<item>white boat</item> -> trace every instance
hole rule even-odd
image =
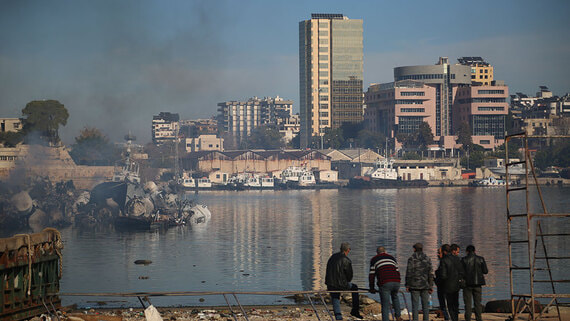
[[[208,189],[212,187],[212,184],[209,178],[205,177],[200,178],[196,179],[196,187],[199,189]]]
[[[284,170],[281,174],[281,183],[286,184],[292,184],[302,186],[310,186],[316,184],[316,180],[312,172],[303,167],[294,166],[290,166]]]
[[[271,177],[261,177],[261,188],[274,188],[274,179]]]
[[[245,173],[239,173],[233,176],[228,180],[227,184],[230,188],[241,189],[257,189],[274,188],[274,179],[270,177],[264,176],[254,173],[243,172]]]
[[[180,184],[183,188],[192,189],[196,188],[196,182],[194,178],[190,177],[186,177],[180,180]]]
[[[398,178],[397,170],[393,166],[395,160],[386,158],[377,161],[374,165],[374,167],[365,172],[364,175],[373,179],[380,179],[397,180]]]
[[[490,186],[488,187],[497,186],[504,186],[506,185],[506,181],[501,179],[497,179],[493,177],[488,177],[474,182],[474,185],[477,186]]]

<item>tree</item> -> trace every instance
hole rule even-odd
[[[5,147],[14,147],[23,140],[23,137],[22,132],[3,132],[1,133],[0,134],[0,145],[2,145]]]
[[[255,128],[242,144],[242,148],[246,149],[249,148],[272,149],[279,149],[285,145],[283,141],[283,136],[276,128],[268,126],[261,126],[256,128]]]
[[[85,127],[80,131],[80,135],[75,138],[75,143],[71,146],[72,148],[70,154],[76,164],[85,165],[111,165],[121,158],[121,152],[119,148],[115,147],[115,145],[109,142],[109,140],[99,129],[91,127]]]
[[[364,129],[358,132],[358,138],[359,146],[365,148],[369,148],[377,150],[383,147],[386,142],[386,138],[384,134]]]
[[[467,155],[462,157],[460,163],[463,167],[473,170],[482,166],[484,161],[485,156],[485,152],[480,150],[473,150]]]
[[[29,141],[30,137],[29,134],[38,133],[41,140],[51,145],[57,145],[60,141],[58,131],[60,125],[64,126],[66,125],[69,114],[63,104],[56,100],[36,100],[28,103],[22,111],[24,117],[23,122],[23,131]]]
[[[340,148],[344,143],[345,141],[342,129],[340,128],[334,129],[330,128],[326,128],[324,133],[323,140],[325,147],[329,148],[336,149]]]
[[[417,136],[417,143],[418,147],[422,150],[426,150],[428,145],[429,145],[434,143],[432,130],[430,125],[426,122],[422,122],[419,127],[418,129]]]
[[[467,151],[471,149],[473,143],[472,141],[472,137],[470,125],[466,122],[462,122],[458,130],[458,136],[457,143],[462,145],[461,149],[465,151]]]

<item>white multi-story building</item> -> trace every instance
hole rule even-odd
[[[251,134],[252,130],[263,125],[272,125],[281,131],[291,128],[291,122],[293,101],[284,99],[278,96],[274,98],[270,97],[261,98],[255,97],[251,98],[246,101],[229,101],[218,103],[218,132],[231,134],[238,143]]]
[[[177,136],[179,128],[179,114],[175,113],[165,112],[160,112],[159,115],[154,115],[152,122],[152,139],[155,144],[160,145],[170,141],[173,142]]]
[[[214,135],[201,135],[195,138],[185,138],[186,144],[185,144],[187,152],[210,151],[224,151],[223,144],[223,138],[219,138]]]

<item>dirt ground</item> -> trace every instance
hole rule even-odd
[[[244,307],[248,320],[269,320],[274,321],[297,320],[332,320],[322,305],[316,307],[317,313],[308,305],[280,305],[278,306],[250,306]],[[233,313],[226,307],[208,307],[162,308],[157,309],[162,319],[176,321],[211,320],[231,321],[236,320],[246,320],[239,307],[235,307]],[[74,321],[142,321],[146,320],[143,308],[132,308],[130,309],[107,309],[71,310],[65,313],[66,320]],[[380,303],[367,304],[361,308],[361,313],[365,320],[381,320],[381,312]],[[510,313],[483,313],[483,321],[504,321],[510,319]],[[350,305],[343,305],[343,320],[357,320],[350,315]],[[562,320],[570,321],[570,307],[561,307]],[[430,320],[444,320],[433,310],[430,314]],[[553,310],[547,316],[556,318],[550,320],[557,320],[555,310]],[[411,315],[403,313],[402,318],[406,320],[411,320]],[[522,315],[516,319],[527,320],[529,315]],[[459,314],[459,320],[465,320],[463,314]],[[332,311],[332,307],[328,304],[328,308]]]

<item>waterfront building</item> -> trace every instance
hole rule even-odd
[[[493,76],[494,67],[480,57],[462,57],[458,58],[458,62],[462,65],[470,66],[471,70],[471,79],[472,83],[479,83],[483,85],[491,85],[494,79]]]
[[[491,150],[504,142],[505,128],[505,118],[508,113],[509,107],[507,100],[508,88],[504,83],[493,79],[487,86],[479,82],[472,82],[472,65],[449,65],[447,57],[440,57],[437,65],[398,67],[394,68],[394,82],[381,84],[372,84],[365,94],[366,109],[364,118],[366,129],[382,133],[387,137],[394,139],[396,149],[402,148],[402,144],[395,138],[400,134],[414,134],[423,122],[428,123],[432,130],[435,143],[439,146],[431,146],[428,150],[451,155],[461,146],[456,142],[459,129],[463,123],[470,124],[473,142]],[[483,66],[482,59],[471,59],[477,61],[478,65]],[[460,61],[467,61],[464,56]]]
[[[509,95],[507,86],[498,82],[494,81],[494,85],[467,86],[459,87],[456,93],[456,98],[453,106],[454,116],[455,132],[459,129],[462,123],[466,123],[470,126],[473,143],[483,146],[487,149],[491,149],[504,143],[504,137],[506,133],[505,122],[509,106],[507,99]]]
[[[255,97],[251,98],[246,101],[229,101],[218,103],[218,114],[217,118],[218,124],[218,132],[230,134],[234,140],[233,144],[238,144],[245,138],[251,134],[252,130],[259,126],[266,125],[274,126],[281,131],[294,130],[294,126],[286,126],[291,123],[293,101],[284,99],[278,96],[274,98],[270,97],[266,97],[262,99]]]
[[[421,81],[425,84],[435,88],[435,127],[431,127],[434,132],[434,136],[449,136],[453,134],[453,112],[452,107],[455,95],[455,92],[460,85],[471,85],[471,67],[457,64],[453,65],[449,64],[449,59],[446,57],[440,57],[438,62],[434,65],[412,66],[394,67],[394,81],[397,82],[403,80],[417,80]]]
[[[370,86],[365,94],[365,99],[367,107],[364,118],[366,128],[373,131],[382,133],[387,137],[395,137],[398,132],[409,134],[414,133],[422,122],[428,122],[433,131],[436,127],[436,88],[428,85],[418,80],[401,80],[399,81],[382,84],[374,84]]]
[[[159,115],[154,115],[152,122],[152,139],[154,144],[159,145],[163,144],[167,142],[174,142],[177,136],[179,128],[179,114],[175,113],[165,112],[160,112]]]
[[[301,148],[309,147],[313,136],[322,136],[327,128],[338,128],[345,123],[360,123],[363,119],[363,94],[362,90],[363,70],[363,21],[359,19],[350,19],[342,14],[312,14],[310,20],[300,21],[299,26],[299,62],[300,96],[300,140]]]
[[[223,138],[219,138],[215,135],[199,135],[198,137],[186,138],[185,140],[186,152],[209,151],[224,151],[223,142]]]

